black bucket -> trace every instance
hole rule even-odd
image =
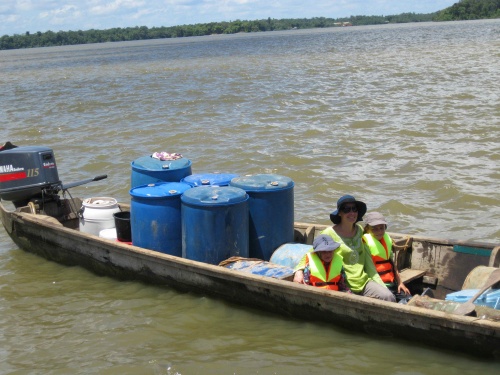
[[[117,235],[117,239],[121,242],[130,242],[132,241],[130,221],[130,211],[120,211],[122,212],[117,212],[113,214]]]

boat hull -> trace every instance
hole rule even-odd
[[[358,331],[385,338],[390,337],[408,340],[418,345],[429,345],[446,350],[454,350],[481,357],[500,358],[500,322],[463,316],[406,305],[392,303],[345,293],[324,290],[277,279],[250,274],[169,255],[106,239],[65,227],[53,218],[21,212],[8,212],[0,203],[0,211],[2,222],[8,234],[19,248],[56,262],[70,266],[81,266],[99,275],[106,275],[120,279],[135,280],[171,287],[179,290],[205,294],[237,304],[310,321],[320,321],[339,326],[351,331]]]

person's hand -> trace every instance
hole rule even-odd
[[[401,282],[398,286],[398,293],[402,293],[402,292],[407,295],[411,295],[410,291],[409,290],[404,284],[404,283]]]
[[[294,275],[293,282],[304,284],[304,275],[303,270],[297,270]]]

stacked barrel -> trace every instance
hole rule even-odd
[[[182,157],[171,160],[164,160],[148,155],[131,162],[131,221],[132,241],[134,245],[171,255],[212,264],[217,264],[231,257],[256,258],[268,261],[275,249],[282,245],[293,241],[294,204],[293,195],[294,182],[287,177],[273,174],[260,174],[242,177],[234,173],[206,173],[192,174],[191,161]]]

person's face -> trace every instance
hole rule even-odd
[[[386,228],[385,224],[380,224],[371,227],[371,231],[374,237],[380,240],[382,239],[385,233]]]
[[[332,261],[333,257],[333,251],[319,251],[318,254],[321,260],[324,262],[328,263]]]
[[[357,222],[358,212],[357,207],[355,203],[346,203],[340,208],[339,213],[341,220],[344,220],[353,224]]]

